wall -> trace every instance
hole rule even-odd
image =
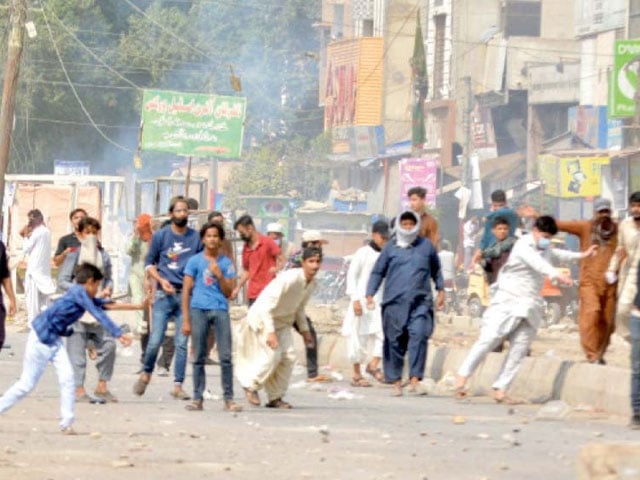
[[[608,98],[608,88],[609,72],[612,70],[613,62],[614,40],[620,35],[621,31],[611,30],[581,40],[580,102],[581,105],[606,105]]]

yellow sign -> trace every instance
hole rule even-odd
[[[560,171],[560,197],[567,198],[599,196],[601,193],[601,171],[602,165],[609,164],[609,157],[574,157],[572,158],[562,158],[559,165]]]
[[[553,155],[539,155],[538,160],[539,176],[545,183],[545,193],[551,196],[563,198],[572,198],[598,196],[601,194],[601,173],[602,165],[608,165],[610,161],[609,157],[557,157]]]

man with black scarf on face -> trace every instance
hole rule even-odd
[[[594,213],[592,220],[582,220],[568,221],[556,220],[558,230],[575,235],[580,239],[580,248],[583,252],[593,245],[598,246],[595,256],[582,259],[580,266],[580,277],[579,296],[580,306],[578,323],[581,343],[587,359],[591,363],[605,364],[604,355],[609,344],[615,325],[616,286],[607,283],[605,276],[608,266],[617,246],[617,238],[618,228],[616,222],[611,219],[612,210],[611,202],[604,198],[599,198],[594,201],[593,208]]]
[[[174,318],[176,331],[174,339],[176,350],[174,372],[174,387],[170,395],[177,399],[188,400],[190,396],[181,388],[185,378],[188,339],[181,331],[182,321],[181,294],[183,282],[184,270],[188,260],[202,249],[199,234],[188,226],[188,202],[184,196],[173,197],[169,210],[171,225],[161,229],[153,234],[150,247],[145,262],[145,269],[148,274],[157,284],[153,308],[151,331],[149,341],[145,353],[143,371],[133,388],[134,393],[140,396],[144,394],[153,372],[159,349],[163,342],[169,319]]]

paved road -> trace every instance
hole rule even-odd
[[[343,381],[322,386],[320,390],[306,389],[302,369],[298,368],[288,399],[296,408],[290,411],[275,411],[263,408],[249,408],[235,415],[222,411],[221,400],[206,401],[204,412],[186,412],[183,403],[168,396],[172,379],[155,377],[145,396],[137,399],[131,392],[138,350],[133,356],[119,356],[112,391],[121,398],[120,403],[100,406],[81,404],[76,407],[78,437],[63,436],[57,431],[58,392],[53,369],[47,371],[36,391],[0,419],[0,479],[55,479],[188,479],[207,478],[240,479],[454,479],[458,480],[503,479],[569,479],[575,477],[575,461],[581,445],[591,442],[638,440],[640,434],[626,428],[627,419],[586,412],[575,412],[562,421],[536,420],[537,407],[496,405],[486,398],[474,398],[462,403],[445,396],[391,398],[388,387],[351,389],[358,397],[348,400],[329,399],[330,393],[343,395],[349,385]],[[7,388],[19,373],[26,334],[10,333],[11,349],[0,352],[0,390]],[[209,367],[208,381],[215,394],[220,392],[219,367]],[[88,386],[95,385],[95,369],[91,368]],[[456,416],[464,417],[464,424],[453,424]]]

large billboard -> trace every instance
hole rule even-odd
[[[614,66],[611,83],[609,90],[609,111],[611,116],[616,117],[627,117],[635,115],[635,104],[634,97],[638,83],[638,74],[640,67],[640,40],[619,40],[615,42],[614,62]]]
[[[246,106],[246,98],[236,97],[154,90],[144,90],[142,106],[142,133],[141,148],[144,150],[169,152],[185,156],[238,158],[241,153]]]

